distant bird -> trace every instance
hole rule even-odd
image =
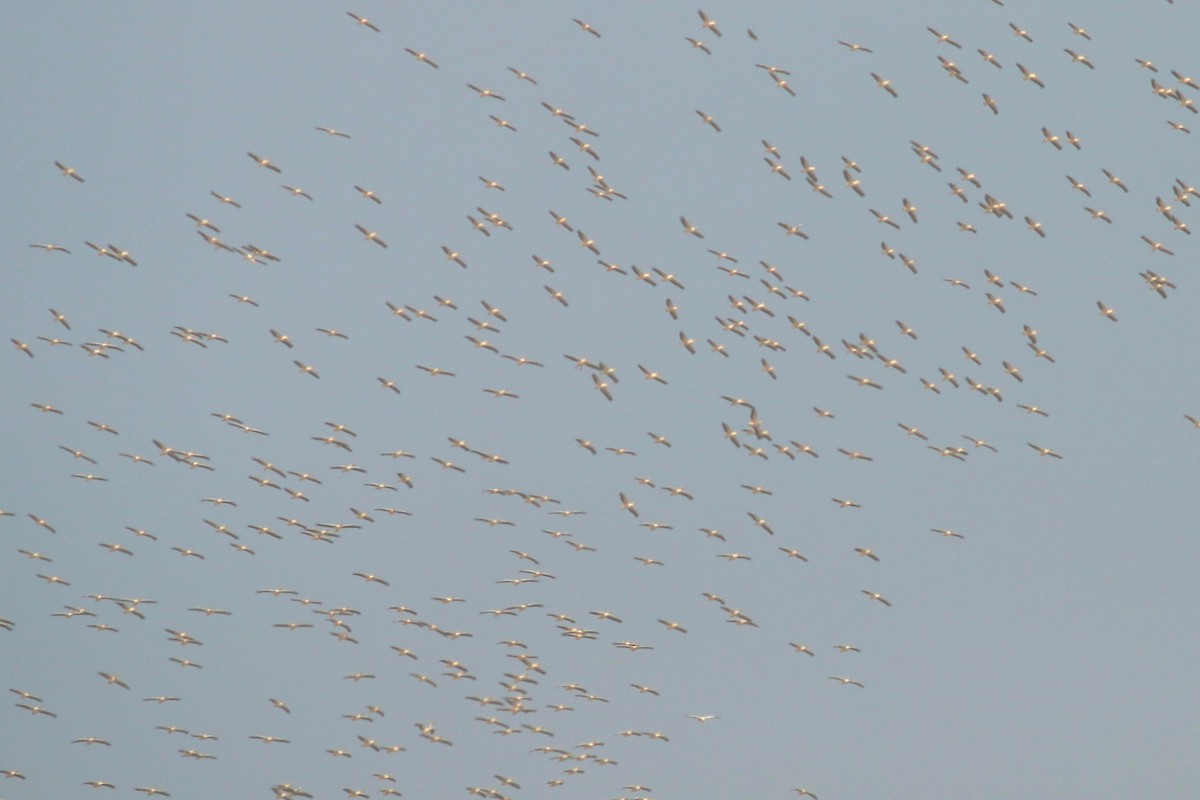
[[[1037,451],[1040,456],[1047,456],[1062,460],[1063,456],[1048,448],[1029,442],[1028,441],[1028,446]]]
[[[1034,83],[1036,85],[1040,88],[1045,88],[1045,84],[1036,73],[1029,70],[1019,63],[1017,63],[1017,67],[1021,72],[1024,80]]]
[[[1101,171],[1106,177],[1110,183],[1120,188],[1124,192],[1128,193],[1129,191],[1128,187],[1123,183],[1122,179],[1106,169],[1102,169]]]
[[[956,532],[956,531],[944,529],[931,529],[931,531],[939,534],[944,537],[965,538],[962,534]]]
[[[704,11],[698,10],[698,14],[701,20],[703,27],[711,31],[718,37],[722,36],[715,20],[713,20],[706,15]]]
[[[45,244],[30,244],[28,247],[39,248],[48,253],[59,251],[58,252],[70,253],[70,250],[63,246],[51,243],[47,243]]]
[[[886,606],[890,607],[892,604],[879,593],[867,590],[862,590],[862,593],[868,596],[872,600],[877,601]]]
[[[276,165],[272,163],[269,159],[261,157],[251,152],[247,152],[247,155],[258,164],[258,166],[271,170],[277,173],[282,173],[282,170]]]
[[[865,688],[862,683],[852,678],[840,676],[829,676],[829,679],[837,681],[842,685],[853,685],[861,688]],[[811,797],[811,793],[808,793]]]
[[[1013,23],[1009,22],[1009,28],[1013,31],[1013,35],[1022,38],[1028,42],[1032,43],[1033,39],[1025,29],[1019,27]]]
[[[232,205],[236,208],[242,208],[241,204],[237,202],[232,198],[227,196],[221,195],[214,191],[210,190],[210,194],[220,202],[224,204]]]
[[[297,360],[293,360],[293,362],[301,372],[310,375],[315,378],[320,378],[320,376],[312,366],[303,363]]]
[[[347,15],[354,19],[361,26],[366,27],[375,32],[380,32],[380,29],[369,20],[367,18],[359,16],[353,12],[347,11]]]
[[[601,34],[589,24],[579,19],[572,19],[582,30],[591,34],[597,38],[601,38]]]
[[[884,78],[877,74],[871,71],[870,75],[875,81],[877,86],[885,90],[894,98],[898,98],[898,94],[892,84],[892,81]]]
[[[696,114],[707,124],[717,132],[721,132],[721,129],[712,116],[700,110],[696,110]]]
[[[524,80],[533,84],[536,86],[538,82],[528,74],[522,71],[520,71],[512,67],[506,68],[520,80]]]
[[[427,64],[434,68],[438,68],[438,64],[432,61],[424,52],[420,52],[406,47],[405,51],[412,55],[417,60]]]
[[[387,243],[382,240],[377,232],[367,230],[364,226],[356,223],[354,227],[362,233],[365,239],[374,243],[384,248],[387,248]]]
[[[928,31],[935,36],[938,42],[948,44],[959,49],[963,47],[948,34],[944,34],[931,27],[927,27]]]
[[[84,178],[78,174],[75,168],[66,166],[60,162],[56,161],[53,164],[59,169],[63,176],[71,178],[80,183],[85,182]]]
[[[1095,69],[1094,65],[1087,59],[1087,57],[1075,52],[1069,48],[1064,48],[1064,52],[1068,54],[1072,61],[1079,63],[1091,69]]]

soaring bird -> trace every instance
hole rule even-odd
[[[380,32],[380,29],[367,18],[359,16],[353,12],[347,11],[347,15],[354,19],[360,26],[366,27],[375,32]]]

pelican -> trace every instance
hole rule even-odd
[[[417,60],[427,64],[434,68],[438,68],[438,64],[432,61],[424,52],[420,52],[406,47],[405,50]]]
[[[367,18],[359,16],[353,12],[347,10],[346,14],[352,18],[361,26],[366,27],[375,32],[380,32],[380,29]]]
[[[354,227],[362,233],[365,239],[374,243],[384,248],[388,247],[387,243],[380,238],[378,232],[370,231],[360,224],[356,223]]]
[[[864,688],[864,684],[852,678],[840,676],[827,676],[832,680],[838,681],[842,685],[852,685]]]
[[[879,593],[867,590],[861,590],[861,592],[869,597],[869,599],[877,601],[886,606],[890,607],[892,604]]]

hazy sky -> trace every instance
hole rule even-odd
[[[1,797],[78,797],[90,780],[115,798],[157,788],[176,798],[269,798],[285,783],[321,799],[353,796],[563,798],[845,798],[1191,798],[1199,784],[1194,580],[1198,395],[1194,223],[1198,13],[1193,3],[971,3],[719,3],[547,3],[320,3],[22,3],[0,9],[2,197],[0,395],[7,424],[0,461],[0,666],[8,699],[0,714]]]

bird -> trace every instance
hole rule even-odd
[[[579,19],[573,19],[574,22],[584,31],[591,34],[597,38],[601,38],[601,34],[589,24]]]
[[[453,250],[446,245],[442,245],[441,248],[447,259],[456,263],[461,267],[465,269],[467,265],[458,252]]]
[[[434,68],[438,68],[438,64],[434,62],[428,57],[426,53],[417,51],[407,47],[403,48],[418,61],[425,63]]]
[[[512,73],[520,80],[524,80],[532,84],[537,85],[538,81],[528,74],[512,67],[507,67],[508,71]]]
[[[75,168],[67,166],[58,161],[54,161],[55,166],[59,169],[63,176],[72,178],[76,181],[81,183],[85,182],[85,179],[79,175]]]
[[[700,117],[702,121],[710,126],[717,132],[721,132],[721,129],[712,116],[700,110],[696,110],[695,113]]]
[[[805,240],[809,239],[809,235],[801,230],[802,226],[798,224],[792,225],[782,222],[777,222],[777,226],[783,228],[788,236],[798,236]]]
[[[868,378],[848,374],[847,377],[858,384],[856,385],[882,390],[883,386]]]
[[[347,15],[354,19],[360,26],[366,27],[375,32],[380,32],[380,29],[367,18],[359,16],[353,12],[347,11]]]
[[[1174,252],[1166,248],[1162,243],[1155,241],[1144,235],[1141,235],[1141,239],[1148,245],[1153,252],[1161,252],[1167,255],[1174,256]]]
[[[119,676],[114,674],[103,672],[97,672],[102,677],[103,677],[108,685],[116,685],[128,690],[130,687],[125,682],[121,680]]]
[[[354,227],[362,233],[365,239],[374,243],[384,248],[388,247],[387,243],[379,237],[377,232],[370,231],[360,224],[356,223]]]
[[[828,679],[837,681],[842,685],[852,685],[861,688],[865,688],[862,683],[852,678],[841,676],[828,676]],[[811,796],[811,792],[807,794]]]
[[[1102,168],[1101,171],[1106,177],[1110,183],[1116,186],[1126,193],[1130,191],[1121,178],[1106,169]]]
[[[271,162],[269,159],[261,157],[251,152],[247,152],[248,156],[257,163],[260,167],[268,169],[277,173],[282,173],[281,168]]]
[[[963,47],[948,34],[944,34],[931,27],[927,27],[927,29],[931,34],[935,36],[938,42],[948,44],[959,49]]]
[[[969,441],[977,448],[985,448],[997,453],[998,449],[986,441],[981,439],[977,439],[970,436],[964,435],[961,437]]]
[[[1094,65],[1087,59],[1087,57],[1076,52],[1069,48],[1064,48],[1064,52],[1067,53],[1073,62],[1082,64],[1090,69],[1095,69]]]
[[[482,98],[490,98],[502,101],[507,99],[497,94],[493,90],[478,87],[473,84],[467,83],[467,87],[478,94]]]
[[[977,51],[983,59],[986,62],[991,64],[997,68],[1002,69],[1003,67],[993,54],[982,49],[978,49]]]
[[[891,603],[879,593],[867,590],[861,590],[863,594],[867,595],[869,599],[877,601],[886,606],[891,607]]]
[[[1037,451],[1039,455],[1044,457],[1047,456],[1061,460],[1063,456],[1049,448],[1038,445],[1031,442],[1027,442],[1028,446]]]
[[[546,285],[543,288],[551,297],[561,305],[565,307],[569,307],[569,303],[562,292]]]
[[[22,708],[28,711],[34,716],[41,715],[52,717],[57,717],[57,714],[37,705],[31,705],[17,702],[16,707]]]
[[[930,531],[940,534],[944,537],[965,538],[963,535],[955,531],[946,529],[937,529],[935,528]]]
[[[60,252],[70,254],[71,251],[67,248],[61,245],[50,243],[40,243],[38,244],[30,244],[29,247],[42,249],[45,253]]]
[[[320,378],[320,376],[312,366],[303,363],[297,360],[293,360],[293,362],[302,373],[310,375],[315,378]]]
[[[1028,42],[1032,43],[1033,40],[1026,30],[1010,22],[1008,27],[1013,31],[1013,35],[1022,38]]]
[[[890,226],[896,229],[900,229],[900,225],[893,220],[888,216],[881,213],[873,209],[868,209],[875,217],[878,223],[885,224]]]
[[[1036,73],[1029,70],[1019,63],[1015,64],[1020,72],[1021,71],[1023,80],[1031,82],[1038,86],[1040,88],[1045,88],[1045,84]]]
[[[364,198],[370,200],[380,206],[383,202],[374,191],[362,187],[354,184],[354,189]]]
[[[600,251],[594,239],[589,238],[583,231],[576,231],[577,238],[579,238],[580,246],[588,249],[595,254],[599,255]]]
[[[594,388],[600,392],[610,403],[613,399],[611,392],[609,391],[610,385],[609,383],[600,379],[598,375],[593,374],[592,377]]]
[[[885,90],[894,98],[898,98],[899,96],[893,85],[891,80],[885,79],[876,73],[872,72],[870,74],[875,81],[877,86]]]

